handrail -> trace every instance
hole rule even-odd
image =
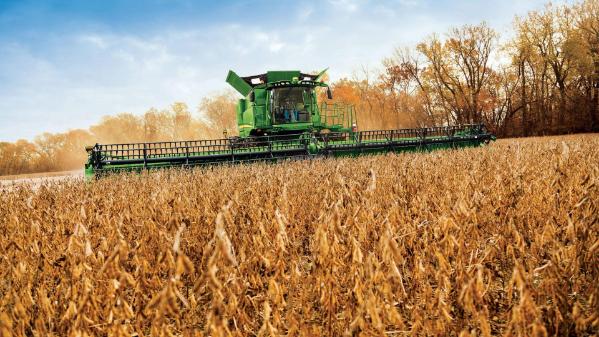
[[[226,156],[233,159],[266,155],[271,158],[275,158],[275,153],[308,153],[308,140],[315,136],[318,140],[322,141],[325,147],[334,146],[351,147],[352,145],[361,146],[368,143],[375,144],[385,143],[391,146],[397,143],[422,145],[430,140],[441,139],[450,140],[475,139],[479,136],[491,136],[485,129],[483,124],[468,124],[468,125],[402,129],[390,130],[373,130],[357,132],[335,132],[324,134],[312,134],[267,136],[246,138],[227,138],[211,140],[181,141],[117,144],[96,144],[89,152],[89,162],[97,169],[106,164],[113,164],[138,162],[145,167],[156,162],[181,161],[186,164],[191,164],[191,160],[196,160],[200,158],[219,158]]]

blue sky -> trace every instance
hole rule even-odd
[[[0,0],[0,141],[14,141],[21,138],[30,140],[42,132],[60,132],[75,128],[85,128],[99,121],[102,116],[124,112],[143,114],[149,107],[164,108],[176,101],[186,102],[194,113],[202,97],[227,89],[224,79],[230,68],[245,76],[271,69],[296,69],[311,71],[329,67],[332,80],[350,76],[364,67],[376,70],[383,58],[391,55],[395,47],[411,45],[435,32],[442,34],[451,27],[485,20],[503,36],[508,35],[514,17],[543,7],[545,0],[493,0],[485,1],[463,0],[363,0],[277,1],[105,0],[58,1]]]

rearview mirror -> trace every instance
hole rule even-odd
[[[328,88],[327,86],[327,98],[329,99],[333,99],[332,93],[329,86]]]

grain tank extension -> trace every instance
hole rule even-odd
[[[239,136],[210,140],[195,140],[118,144],[98,144],[86,148],[89,157],[85,167],[86,176],[96,176],[104,173],[170,167],[184,167],[230,163],[244,163],[256,161],[276,161],[292,158],[334,157],[409,151],[422,151],[446,148],[478,146],[496,138],[481,124],[388,130],[358,131],[354,107],[350,105],[334,104],[318,101],[318,89],[326,91],[328,98],[332,98],[331,89],[321,80],[326,70],[318,74],[309,74],[298,71],[270,71],[258,75],[242,77],[230,70],[225,80],[242,95],[237,104],[236,114]]]

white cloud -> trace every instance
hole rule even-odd
[[[407,7],[414,7],[419,5],[423,2],[420,0],[398,0],[401,5]]]
[[[278,42],[274,42],[270,44],[269,49],[271,52],[275,53],[280,51],[285,45],[284,43]]]
[[[359,9],[359,5],[358,0],[330,0],[330,2],[335,8],[343,10],[349,12],[355,12]]]
[[[298,13],[297,17],[300,22],[303,22],[309,19],[312,15],[314,11],[314,8],[311,6],[303,6],[305,7],[301,7]]]
[[[79,41],[83,42],[84,43],[88,43],[100,49],[106,49],[107,45],[107,44],[104,38],[95,34],[84,34],[79,37]]]

